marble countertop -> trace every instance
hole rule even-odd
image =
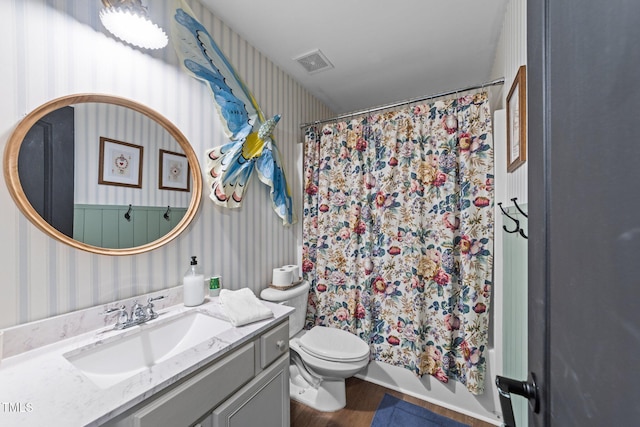
[[[274,312],[273,318],[230,329],[216,334],[213,338],[106,389],[98,387],[67,360],[64,354],[132,330],[150,326],[155,322],[190,311],[197,311],[217,317],[222,313],[216,297],[206,299],[204,304],[196,307],[186,307],[181,303],[158,310],[160,317],[145,324],[122,331],[113,330],[112,325],[86,332],[7,357],[0,361],[0,426],[97,426],[117,416],[156,393],[245,343],[289,315],[294,309],[283,305],[262,302]]]

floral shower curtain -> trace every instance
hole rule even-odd
[[[475,94],[328,125],[320,129],[308,128],[305,139],[305,195],[303,229],[303,272],[311,287],[306,327],[324,325],[350,331],[370,343],[373,359],[412,370],[419,376],[429,374],[444,382],[454,379],[463,383],[475,395],[483,392],[486,363],[493,256],[493,148],[490,113],[487,92]]]

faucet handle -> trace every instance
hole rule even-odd
[[[151,302],[158,300],[163,299],[166,297],[163,295],[156,297],[149,297],[147,301],[147,305],[143,308],[145,309],[147,318],[150,320],[154,319],[158,317],[158,312],[157,314],[154,310],[154,304]]]
[[[119,312],[126,309],[125,305],[121,305],[120,307],[114,307],[107,309],[103,312],[100,313],[100,315],[108,315],[117,312]]]
[[[129,321],[129,317],[125,305],[121,305],[120,307],[107,309],[107,311],[100,313],[104,315],[109,315],[114,313],[118,313],[118,320],[114,328],[119,329],[125,325]]]
[[[152,301],[161,300],[159,299],[163,299],[167,296],[165,295],[159,295],[161,296],[153,297],[149,297],[147,301],[147,305],[151,304]]]

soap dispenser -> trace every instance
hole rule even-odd
[[[196,256],[192,256],[190,266],[186,272],[183,279],[183,298],[185,306],[196,306],[202,304],[204,300],[204,277],[198,267]]]

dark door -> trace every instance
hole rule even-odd
[[[640,137],[640,24],[640,0],[528,0],[528,116],[529,300],[529,369],[537,374],[541,395],[541,412],[530,416],[530,426],[640,426]]]
[[[73,238],[74,190],[74,112],[73,107],[64,107],[48,114],[41,119],[29,130],[20,148],[18,166],[18,170],[22,187],[30,203],[40,216],[56,229]]]

